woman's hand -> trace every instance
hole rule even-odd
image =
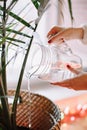
[[[54,43],[58,43],[59,44],[67,40],[78,39],[82,39],[84,34],[84,32],[83,28],[63,28],[55,26],[56,27],[54,27],[49,31],[47,35],[48,39],[48,42],[49,44]]]
[[[87,90],[87,73],[86,72],[78,71],[74,69],[69,66],[67,66],[70,71],[72,71],[72,72],[77,74],[77,77],[70,79],[65,80],[61,82],[50,83],[53,85],[57,85],[71,89],[78,90]]]
[[[58,43],[58,44],[62,43],[67,40],[80,39],[82,39],[83,38],[84,32],[83,28],[63,28],[55,26],[56,27],[54,27],[49,31],[47,36],[48,38],[48,42],[49,44],[54,43]],[[84,73],[80,71],[78,71],[74,69],[69,66],[68,65],[68,69],[74,73],[78,74],[77,75],[77,77],[71,79],[67,79],[67,80],[60,82],[52,83],[50,84],[57,85],[64,87],[71,88],[75,90],[87,90],[87,73]]]

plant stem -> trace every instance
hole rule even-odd
[[[6,59],[5,55],[6,57],[5,51],[6,45],[5,44],[5,40],[4,43],[2,45],[1,60],[1,68],[0,69],[2,69],[2,73],[0,75],[0,94],[1,100],[2,110],[4,114],[4,118],[8,118],[7,119],[5,123],[6,127],[10,130],[11,128],[11,122],[9,113],[9,109],[7,99],[5,97],[7,94],[7,88],[6,73],[6,67],[3,68],[3,66],[6,66]],[[4,0],[3,3],[3,9],[2,24],[2,37],[5,37],[6,35],[6,28],[5,30],[6,26],[6,0]]]
[[[13,124],[14,130],[16,130],[16,126],[15,128],[16,124],[16,114],[17,102],[20,92],[21,85],[22,81],[25,68],[28,56],[31,45],[33,40],[33,36],[32,35],[30,42],[26,53],[24,59],[22,66],[22,67],[19,78],[16,91],[15,94],[15,98],[13,103],[12,112],[11,119]],[[34,30],[35,33],[37,27],[37,23]]]
[[[3,17],[2,21],[3,25],[2,33],[2,37],[5,37],[6,36],[6,32],[5,28],[6,24],[5,17],[6,19],[6,0],[4,0],[3,9],[4,7],[3,13]],[[2,48],[1,61],[1,65],[3,69],[3,66],[5,66],[6,63],[5,54],[5,48],[6,44],[5,46],[5,40],[3,44],[2,43]],[[4,67],[3,71],[2,74],[2,80],[5,93],[6,95],[7,93],[7,89],[6,76],[6,67]]]
[[[5,97],[4,89],[3,88],[3,84],[0,76],[0,96],[1,100],[2,110],[4,114],[4,119],[6,119],[6,120],[5,124],[8,129],[9,130],[11,129],[11,122],[10,118],[8,105],[7,101]],[[0,107],[0,109],[1,109],[1,108]]]

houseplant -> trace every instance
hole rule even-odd
[[[0,102],[1,100],[0,109],[0,130],[16,130],[16,113],[17,103],[19,96],[21,85],[25,68],[29,52],[33,39],[33,32],[35,32],[37,28],[39,22],[43,13],[44,13],[45,9],[46,6],[49,1],[50,0],[33,0],[29,2],[33,2],[33,3],[36,8],[38,12],[38,18],[35,20],[29,22],[31,23],[28,23],[25,19],[20,16],[21,12],[24,11],[25,7],[24,6],[20,13],[18,14],[14,13],[13,9],[17,4],[20,1],[18,0],[0,0],[0,18],[1,16],[0,23],[0,61],[1,59],[0,64]],[[8,90],[7,81],[7,77],[6,71],[8,66],[17,55],[18,53],[17,51],[14,56],[13,56],[8,60],[7,61],[7,56],[9,51],[9,47],[12,45],[15,46],[19,48],[23,48],[25,50],[25,54],[23,62],[20,73],[17,85],[15,92],[14,100],[12,106],[12,111],[10,114],[9,109],[9,104],[7,98]],[[25,44],[25,40],[23,40],[28,37],[29,41],[27,48],[24,48],[21,45],[21,44]],[[23,32],[23,31],[26,27],[30,30],[32,30],[30,34],[32,35],[28,35],[28,34]],[[22,24],[22,26],[18,29],[14,27],[16,27],[18,23]],[[9,22],[9,17],[10,17],[14,18]],[[24,38],[19,40],[19,37],[17,36],[21,36]]]

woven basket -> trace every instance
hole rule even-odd
[[[22,99],[22,103],[18,104],[17,111],[17,116],[16,120],[17,122],[17,126],[24,127],[28,128],[30,123],[31,127],[30,130],[60,130],[60,126],[61,114],[60,109],[51,101],[45,97],[38,94],[31,93],[30,96],[28,92],[22,91],[20,94],[20,95]],[[10,90],[9,93],[9,95],[14,95],[15,91],[14,90]],[[29,100],[30,98],[31,100],[31,101]]]

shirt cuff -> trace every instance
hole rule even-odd
[[[82,27],[84,31],[84,35],[82,41],[83,44],[87,44],[87,25],[85,25]]]

